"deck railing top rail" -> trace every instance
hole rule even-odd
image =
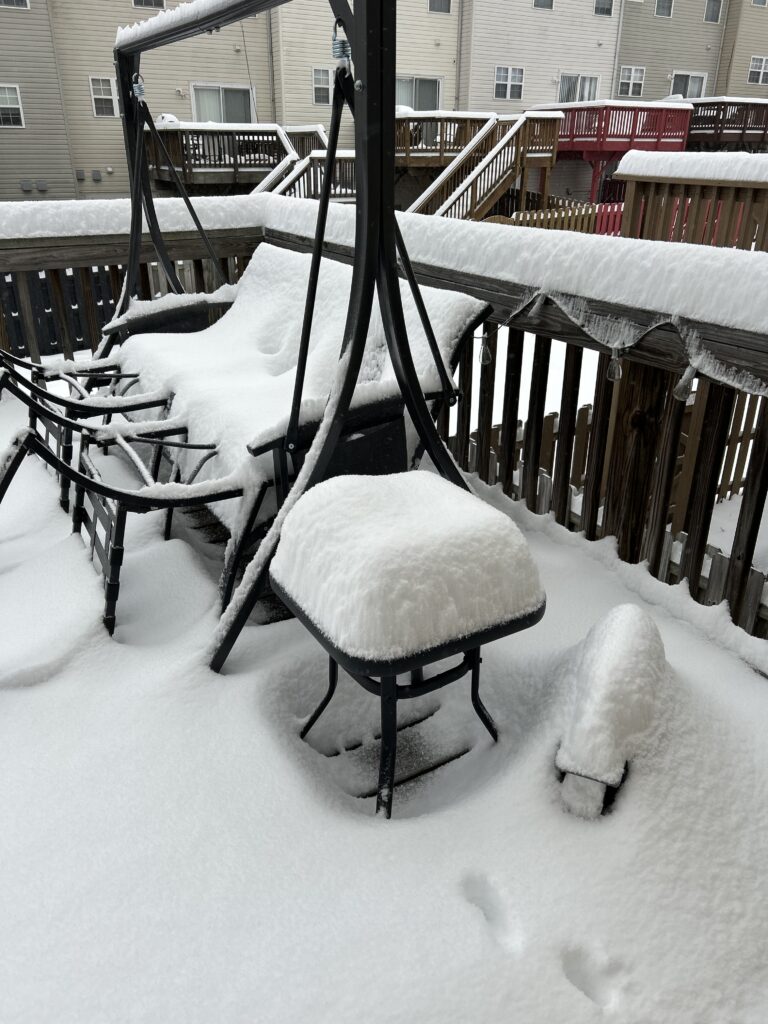
[[[618,101],[590,101],[585,103],[562,104],[545,108],[562,110],[564,117],[560,128],[559,145],[561,150],[571,149],[605,151],[621,151],[633,148],[652,149],[684,149],[692,111],[690,103],[634,103]]]

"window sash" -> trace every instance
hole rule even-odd
[[[533,4],[534,8],[542,9],[547,10],[553,10],[553,0],[533,0]]]
[[[613,0],[595,0],[594,5],[594,11],[595,15],[608,17],[612,16],[613,10]]]
[[[329,69],[323,68],[313,68],[313,103],[320,105],[328,105],[331,101],[330,74]]]
[[[118,116],[118,105],[115,79],[107,76],[89,76],[93,113],[95,117],[109,117],[113,118]]]
[[[722,0],[706,0],[704,19],[705,23],[718,24],[720,21],[722,4]]]
[[[752,4],[756,6],[760,6],[764,7],[768,4],[768,0],[752,0]]]
[[[29,9],[29,0],[0,0],[0,7],[3,7],[19,9]]]
[[[133,6],[136,7],[146,8],[163,9],[165,8],[165,0],[133,0]]]
[[[508,66],[497,66],[495,70],[494,99],[521,99],[524,85],[524,68]]]
[[[438,13],[451,14],[451,0],[429,0],[428,9],[430,13]]]
[[[656,0],[655,11],[655,16],[660,17],[671,18],[673,13],[673,4],[674,0]]]
[[[700,73],[690,73],[684,72],[673,74],[672,94],[681,94],[686,98],[700,98],[704,92],[706,78],[704,74]]]
[[[768,85],[768,57],[752,56],[750,62],[748,74],[748,82],[751,84],[759,84]]]
[[[642,96],[644,81],[645,67],[633,66],[622,66],[620,71],[619,90],[619,96],[625,96],[638,97]]]
[[[0,88],[0,128],[25,128],[19,87],[13,84],[2,84]]]

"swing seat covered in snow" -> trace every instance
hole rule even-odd
[[[390,816],[395,778],[397,701],[422,696],[471,673],[471,697],[474,708],[493,739],[497,738],[496,726],[479,698],[480,646],[536,624],[544,614],[545,598],[536,568],[522,534],[510,519],[475,496],[430,472],[413,472],[375,477],[347,476],[325,481],[303,495],[287,513],[270,573],[273,589],[327,651],[330,659],[329,691],[301,732],[305,737],[329,702],[337,684],[338,665],[381,702],[381,749],[377,809]],[[424,680],[424,666],[461,655],[461,661]],[[409,673],[411,683],[398,685],[396,676]]]

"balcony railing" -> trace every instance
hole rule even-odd
[[[685,148],[692,108],[687,104],[665,104],[661,103],[635,104],[620,101],[608,102],[595,101],[581,104],[563,104],[549,108],[561,110],[565,116],[560,126],[559,147],[560,152],[576,151],[600,153],[621,152],[631,149],[666,150],[681,150]]]
[[[716,147],[731,146],[738,148],[749,146],[763,149],[768,147],[768,102],[724,97],[692,100],[693,108],[689,132],[689,148],[711,145]]]
[[[209,126],[182,122],[177,125],[158,126],[158,132],[176,170],[186,185],[224,184],[235,183],[256,184],[287,158],[297,159],[297,154],[285,130],[278,125],[223,125]],[[172,177],[154,137],[147,133],[148,160],[154,180],[171,182]]]
[[[492,115],[468,113],[446,113],[435,111],[396,116],[396,163],[403,166],[445,166],[464,150]]]

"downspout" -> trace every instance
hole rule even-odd
[[[463,0],[458,0],[457,6],[458,16],[457,42],[456,61],[454,110],[459,110],[462,55],[463,23]]]
[[[276,97],[273,44],[273,31],[272,18],[273,12],[271,8],[267,11],[268,57],[268,71],[271,95],[271,104],[272,124],[277,123]]]
[[[613,99],[614,95],[618,95],[618,78],[617,80],[620,56],[620,44],[623,26],[624,4],[624,0],[620,0],[618,26],[616,35],[613,73],[613,77],[611,85],[611,93],[610,98]]]
[[[721,14],[722,26],[721,36],[715,72],[714,87],[711,94],[719,95],[719,76],[723,50],[724,46],[727,27],[728,18],[730,14],[730,3],[725,0],[724,7],[724,12]]]
[[[80,199],[80,189],[75,170],[69,124],[64,99],[64,93],[58,54],[56,47],[53,17],[51,10],[52,3],[49,1],[47,12],[55,67],[57,84],[61,103],[62,118],[64,126],[66,143],[74,187],[75,199]]]

